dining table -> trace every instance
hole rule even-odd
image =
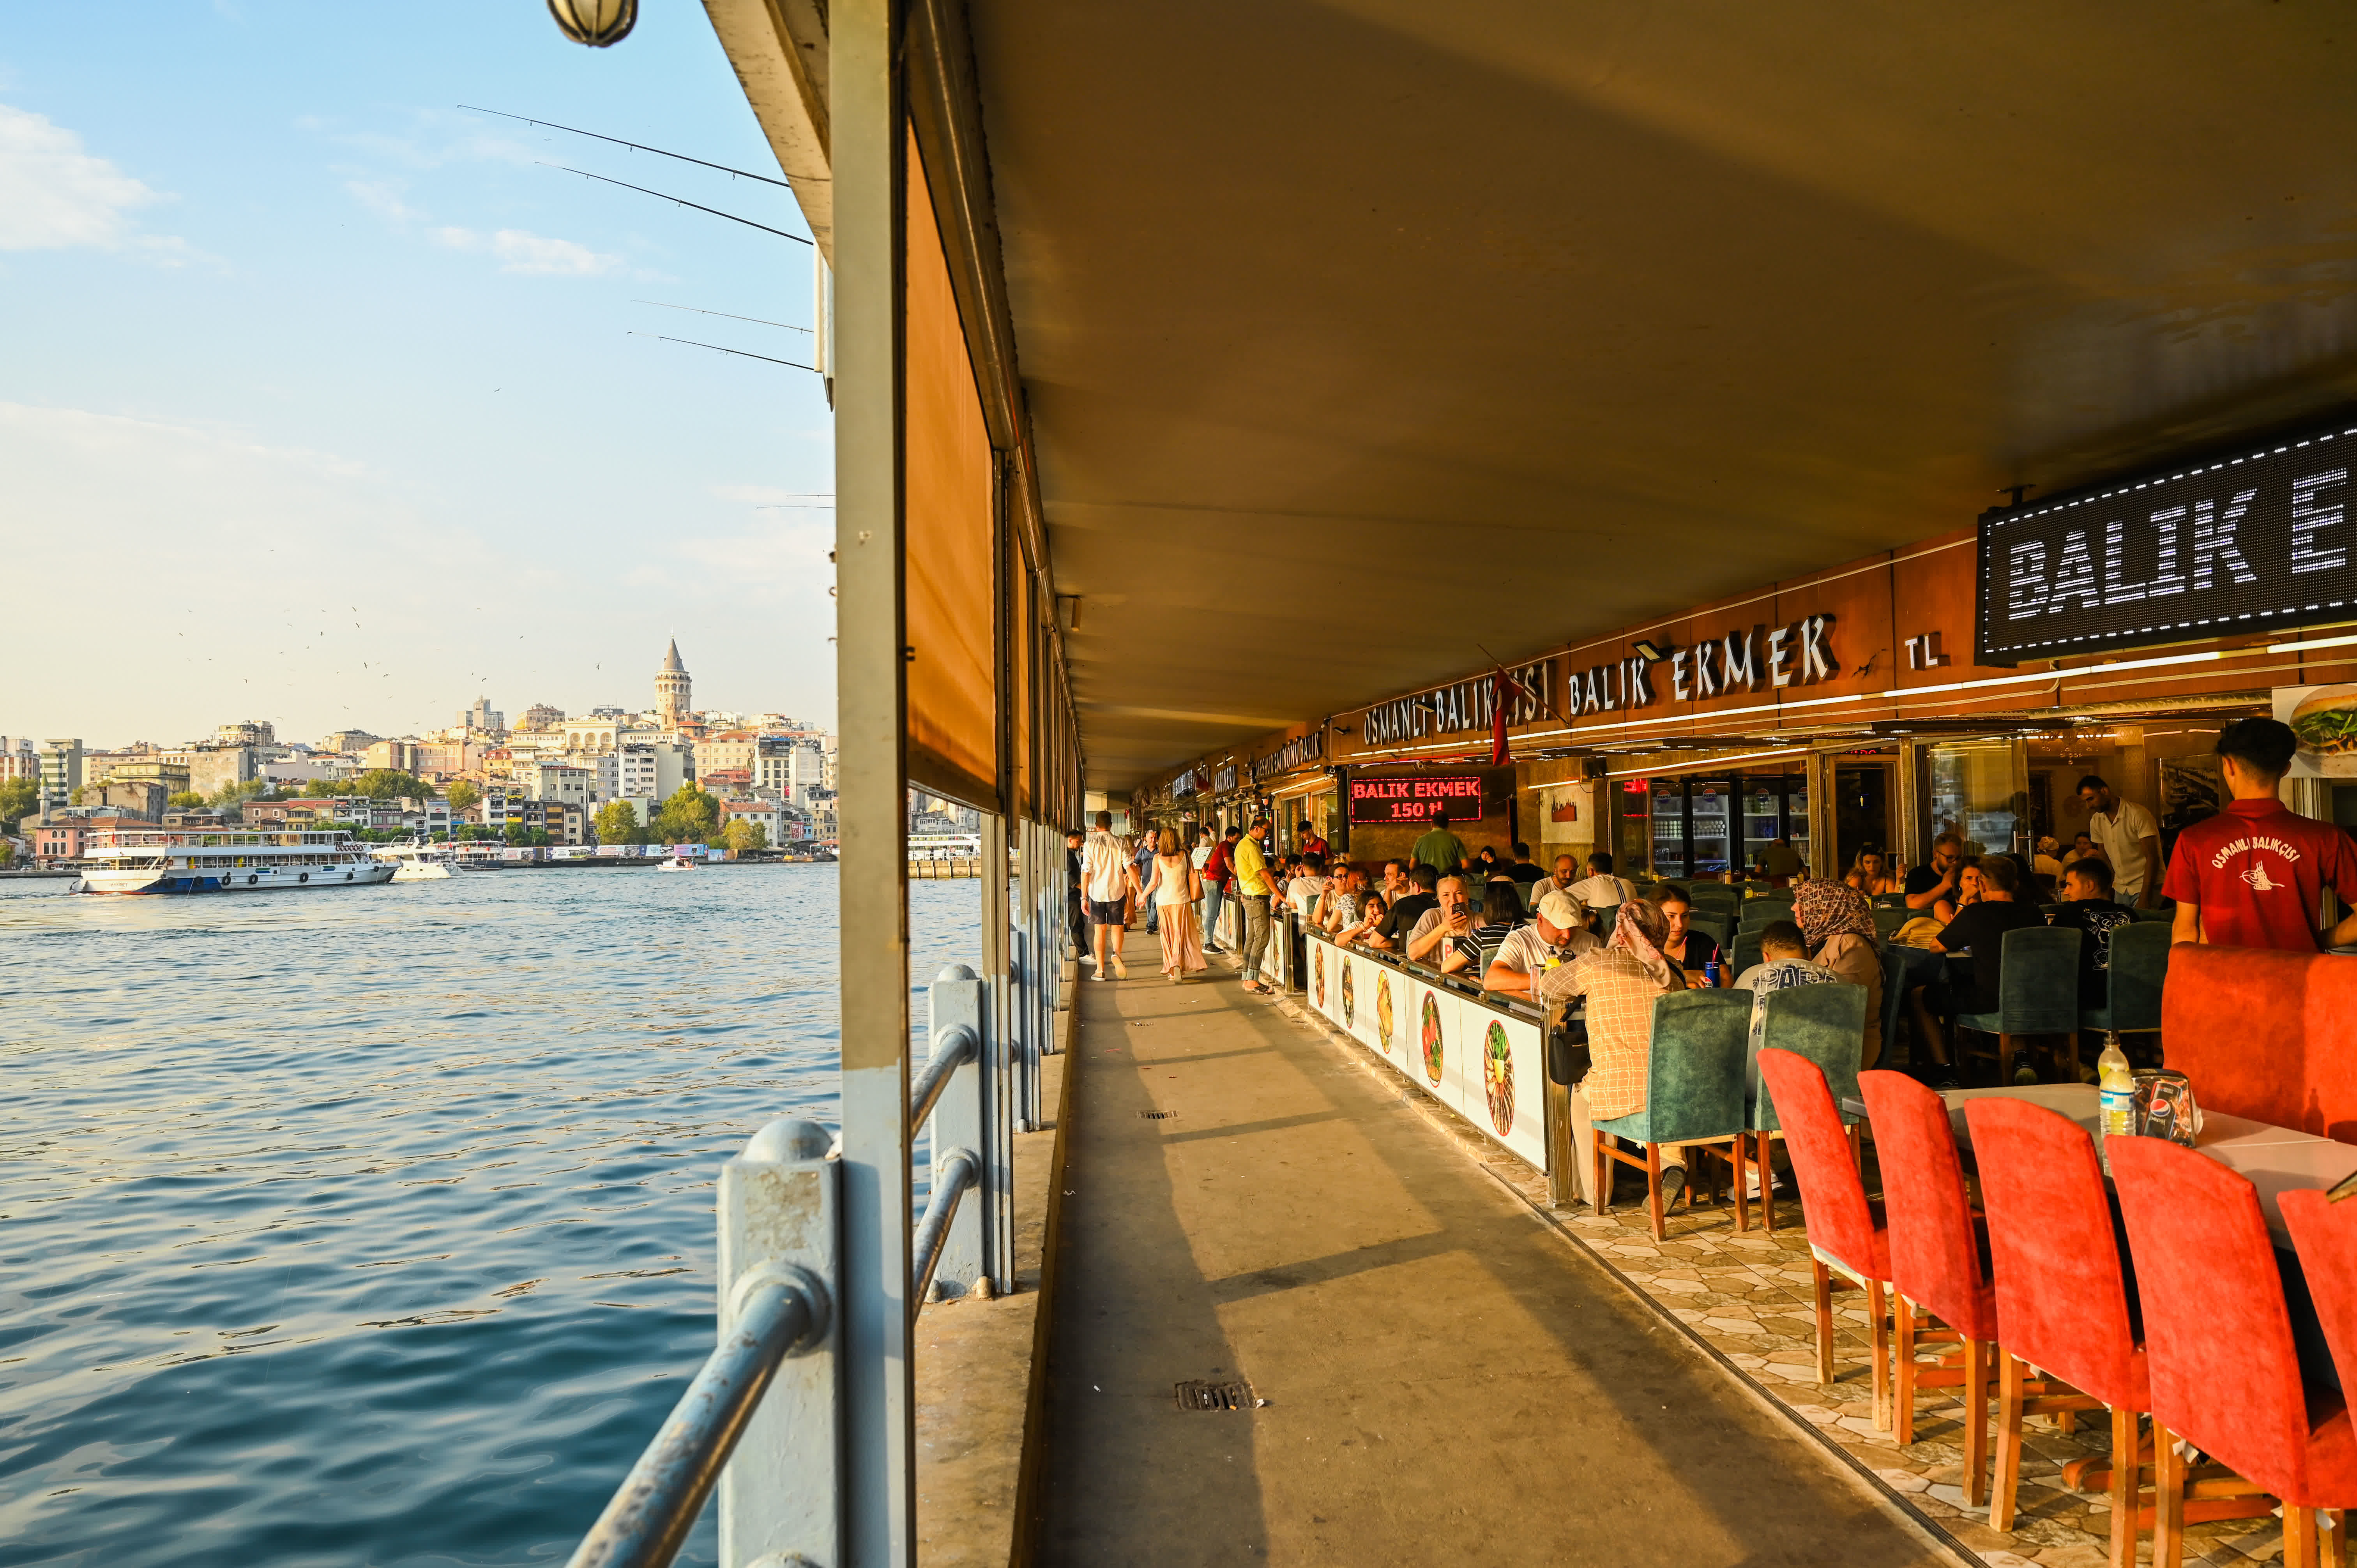
[[[2281,1195],[2296,1189],[2330,1187],[2357,1173],[2357,1145],[2213,1110],[2201,1110],[2194,1149],[2252,1181],[2273,1242],[2300,1365],[2310,1387],[2341,1385],[2280,1208]],[[2040,1105],[2074,1121],[2100,1140],[2101,1094],[2096,1085],[2043,1084],[1943,1091],[1960,1152],[1969,1160],[1970,1131],[1964,1107],[1975,1099],[2007,1097]],[[2123,1254],[2134,1270],[2122,1230]]]

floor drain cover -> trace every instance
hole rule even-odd
[[[1137,1113],[1141,1119],[1157,1120],[1174,1119],[1179,1114],[1174,1111],[1142,1111]]]
[[[1218,1382],[1190,1380],[1176,1383],[1174,1390],[1177,1407],[1183,1412],[1237,1411],[1254,1409],[1254,1398],[1248,1384],[1241,1381]]]

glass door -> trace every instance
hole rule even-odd
[[[1655,781],[1652,787],[1651,810],[1651,838],[1653,875],[1663,878],[1680,878],[1689,875],[1685,839],[1684,780],[1674,779]]]
[[[1891,854],[1890,799],[1890,769],[1887,765],[1870,764],[1862,766],[1838,766],[1835,771],[1835,827],[1836,842],[1836,873],[1845,874],[1856,864],[1859,854],[1869,848],[1881,852],[1887,866],[1896,864]]]
[[[2029,829],[2026,763],[2019,743],[2004,737],[1933,746],[1930,750],[1932,825],[1933,836],[1953,832],[1963,836],[1966,854],[2015,853],[2023,847],[2016,839]]]
[[[1688,805],[1691,824],[1688,835],[1689,856],[1693,875],[1716,875],[1727,870],[1735,852],[1735,789],[1729,780],[1690,781]]]

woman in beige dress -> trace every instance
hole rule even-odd
[[[1182,983],[1188,975],[1207,970],[1200,932],[1197,925],[1197,909],[1201,895],[1200,877],[1172,829],[1164,828],[1157,837],[1150,877],[1141,895],[1154,901],[1164,960],[1162,972],[1175,983]]]

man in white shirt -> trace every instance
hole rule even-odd
[[[2090,811],[2089,831],[2114,871],[2113,897],[2117,902],[2137,908],[2154,908],[2158,888],[2160,856],[2157,821],[2147,808],[2119,797],[2103,778],[2091,774],[2080,779],[2078,796]]]
[[[1469,933],[1475,926],[1467,883],[1461,875],[1441,877],[1436,886],[1437,908],[1423,913],[1409,936],[1405,947],[1406,956],[1413,961],[1437,966],[1444,943]]]
[[[1557,890],[1539,899],[1533,923],[1519,927],[1507,936],[1483,977],[1484,990],[1508,994],[1529,996],[1536,975],[1604,944],[1585,928],[1579,906],[1566,894]]]
[[[1754,997],[1747,1060],[1747,1100],[1756,1100],[1759,1088],[1757,1058],[1763,1040],[1767,998],[1777,991],[1804,984],[1839,983],[1842,977],[1832,969],[1806,959],[1805,936],[1797,923],[1786,919],[1769,922],[1760,931],[1761,960],[1735,979],[1733,987],[1753,992]]]
[[[1531,890],[1530,897],[1534,908],[1549,894],[1560,891],[1568,892],[1578,881],[1577,857],[1568,854],[1562,854],[1554,858],[1552,874],[1534,884]]]
[[[1300,920],[1309,920],[1315,901],[1327,886],[1322,856],[1311,853],[1303,856],[1295,875],[1287,883],[1285,890],[1286,901]]]
[[[1095,979],[1127,978],[1123,956],[1129,901],[1138,889],[1128,844],[1111,832],[1112,813],[1101,811],[1095,816],[1095,830],[1087,838],[1082,850],[1082,888],[1093,930]]]
[[[1613,875],[1613,856],[1598,851],[1587,857],[1587,867],[1589,874],[1586,878],[1563,889],[1579,900],[1584,908],[1596,912],[1603,922],[1609,922],[1619,905],[1635,897],[1633,884]]]

